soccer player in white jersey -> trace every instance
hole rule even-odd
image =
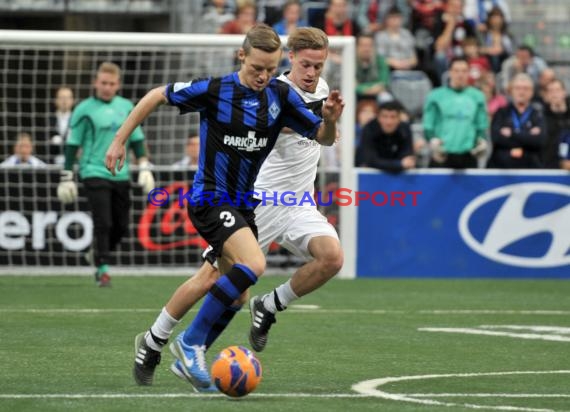
[[[285,192],[294,192],[297,199],[301,199],[308,192],[312,198],[320,153],[320,145],[309,141],[285,128],[279,136],[274,148],[263,164],[255,184],[255,191],[262,202],[255,210],[260,245],[265,254],[273,240],[307,261],[289,280],[265,295],[251,298],[250,305],[252,324],[250,332],[250,342],[255,351],[261,351],[265,348],[269,329],[275,321],[275,314],[285,309],[292,301],[317,289],[338,273],[343,263],[343,254],[336,231],[316,208],[307,202],[300,206],[286,206],[281,204],[281,195]],[[178,288],[148,331],[137,336],[137,351],[133,373],[138,384],[151,385],[154,371],[160,359],[160,353],[175,327],[191,307],[204,296],[220,275],[216,267],[215,256],[206,250],[204,256],[206,261],[196,274]],[[288,45],[291,70],[278,78],[290,84],[302,97],[309,107],[319,115],[329,92],[328,84],[320,76],[328,54],[328,38],[324,32],[315,28],[299,28],[289,35]],[[212,344],[247,300],[247,294],[243,294],[219,320],[209,332],[206,342],[206,349]],[[176,359],[170,369],[181,378],[193,382],[192,377],[181,359]],[[218,264],[224,265],[223,261],[218,260]],[[277,201],[277,205],[270,204]]]

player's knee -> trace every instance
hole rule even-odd
[[[258,278],[265,272],[266,267],[266,263],[265,256],[260,251],[256,255],[249,258],[243,264],[249,268]]]
[[[319,257],[318,261],[321,269],[320,272],[321,273],[328,278],[331,278],[337,274],[341,269],[343,265],[344,261],[344,256],[341,247],[336,247],[328,250]]]

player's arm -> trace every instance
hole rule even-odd
[[[125,147],[127,141],[129,137],[142,122],[159,106],[168,102],[166,95],[166,86],[160,86],[148,92],[137,104],[130,113],[125,121],[118,130],[113,141],[106,154],[105,164],[108,170],[115,176],[115,168],[118,160],[119,161],[118,170],[122,168],[124,164],[126,156]]]
[[[73,203],[77,198],[78,194],[78,190],[73,170],[74,164],[79,150],[85,138],[86,134],[91,127],[90,133],[94,132],[92,124],[83,113],[82,109],[78,107],[73,113],[70,122],[71,131],[64,147],[64,153],[65,159],[64,168],[60,174],[60,182],[57,188],[57,198],[64,204]]]
[[[322,145],[330,146],[334,144],[337,137],[337,122],[342,114],[345,103],[338,90],[334,90],[329,95],[327,99],[323,104],[322,113],[323,122],[321,124],[317,132],[316,139]]]

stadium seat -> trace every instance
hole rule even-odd
[[[390,89],[394,98],[402,103],[406,110],[412,118],[418,118],[422,113],[424,102],[428,94],[432,89],[432,83],[426,74],[421,71],[402,71],[399,70],[391,72]]]

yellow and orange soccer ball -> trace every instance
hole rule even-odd
[[[262,378],[262,370],[261,363],[250,350],[242,346],[230,346],[221,351],[214,360],[211,367],[211,373],[212,379],[217,388],[223,393],[231,397],[242,397],[255,390]]]

